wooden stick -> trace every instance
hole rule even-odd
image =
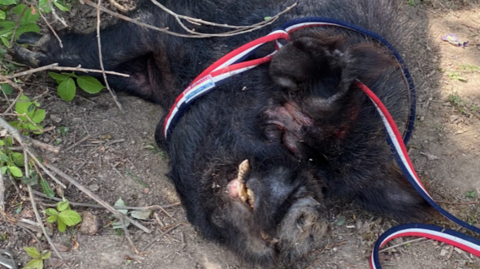
[[[91,69],[81,68],[81,66],[80,65],[76,67],[62,67],[58,66],[58,62],[53,64],[47,65],[42,67],[36,68],[6,76],[0,76],[0,80],[10,79],[38,72],[47,70],[66,71],[75,71],[87,73],[91,72],[94,73],[103,73],[120,76],[125,77],[130,77],[130,75],[111,71],[104,71],[95,69]]]

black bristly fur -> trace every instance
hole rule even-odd
[[[381,99],[399,124],[405,123],[409,110],[408,91],[397,62],[393,60],[390,52],[361,34],[339,28],[319,27],[297,31],[292,36],[292,41],[281,48],[273,61],[231,78],[212,92],[193,102],[165,140],[163,136],[163,118],[156,129],[156,141],[169,153],[171,178],[186,210],[188,219],[206,237],[224,244],[250,263],[263,265],[288,264],[303,256],[321,244],[327,227],[327,215],[323,201],[324,197],[338,196],[350,199],[375,212],[392,215],[398,219],[421,217],[428,207],[406,182],[394,163],[383,133],[384,128],[373,106],[354,84],[357,79],[369,86]],[[109,83],[117,90],[133,94],[159,104],[167,112],[177,96],[195,77],[216,60],[237,47],[266,34],[286,21],[302,17],[328,17],[342,20],[376,32],[388,40],[398,49],[402,49],[408,30],[397,7],[399,1],[385,0],[299,0],[298,5],[270,25],[249,33],[227,37],[199,38],[182,38],[155,31],[124,21],[120,21],[101,30],[102,52],[105,69],[130,74],[129,78],[108,75]],[[176,13],[228,25],[248,25],[260,22],[294,4],[297,0],[234,1],[230,0],[164,0],[158,1]],[[56,39],[49,35],[42,37],[24,36],[25,43],[37,43],[38,53],[17,47],[16,58],[32,65],[58,63],[62,66],[78,66],[99,69],[96,33],[85,34],[65,32],[60,34],[64,47],[60,48]],[[136,9],[129,14],[133,19],[178,33],[186,33],[173,18],[147,0],[140,0]],[[247,159],[250,165],[243,179],[246,185],[256,196],[250,205],[242,201],[231,187],[236,183],[239,163]],[[203,33],[220,33],[224,28],[186,23],[188,27]],[[270,44],[259,50],[254,57],[268,53],[275,47]]]

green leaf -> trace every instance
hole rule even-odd
[[[57,206],[57,210],[60,211],[64,211],[69,208],[69,204],[68,200],[64,200],[66,201],[62,201],[58,202]]]
[[[49,186],[47,181],[43,179],[41,179],[40,183],[43,190],[43,191],[48,198],[53,198],[55,196],[54,191],[49,187],[51,186]]]
[[[48,75],[54,79],[56,80],[57,84],[59,84],[65,80],[70,77],[70,76],[62,74],[52,72],[48,72]]]
[[[28,114],[29,112],[29,108],[32,104],[28,98],[22,94],[22,95],[16,103],[15,106],[15,111],[19,114]]]
[[[58,222],[58,230],[63,233],[64,233],[66,229],[66,225],[59,217]]]
[[[60,212],[58,216],[59,216],[59,220],[63,221],[67,226],[72,226],[77,224],[81,222],[82,220],[82,219],[78,212],[77,212],[73,210],[66,210],[61,212]]]
[[[35,176],[25,177],[27,176],[22,177],[22,183],[32,186],[36,185],[38,182],[38,175],[33,175]]]
[[[152,212],[153,211],[132,211],[130,216],[136,219],[144,220],[148,220]]]
[[[6,95],[10,95],[13,91],[13,89],[11,85],[4,83],[5,84],[0,84],[1,87],[3,91]]]
[[[18,15],[20,15],[27,6],[24,4],[20,4],[16,6],[15,6],[12,11],[14,11],[12,12]]]
[[[4,5],[6,6],[16,4],[16,0],[0,0],[0,5]]]
[[[54,223],[58,220],[58,216],[56,215],[52,215],[50,216],[45,220],[49,223]]]
[[[8,168],[14,177],[21,178],[23,175],[22,171],[17,167],[15,166],[8,166]]]
[[[100,81],[93,77],[89,76],[78,76],[77,81],[79,87],[88,93],[93,94],[95,94],[99,92],[104,88],[105,88]]]
[[[51,9],[48,3],[48,0],[39,0],[39,6],[40,10],[44,13],[50,13],[51,11]]]
[[[45,214],[47,214],[49,216],[56,216],[58,215],[58,211],[53,208],[49,208],[45,210]]]
[[[47,250],[44,250],[43,252],[42,250],[41,259],[49,259],[51,255],[51,252]]]
[[[74,97],[76,92],[76,88],[74,80],[71,78],[67,78],[67,79],[61,82],[58,87],[58,93],[62,99],[63,99],[68,102],[72,100],[73,100]]]
[[[32,9],[28,7],[24,4],[18,4],[13,10],[14,13],[18,15],[22,14],[22,13],[26,7],[27,9],[24,13],[21,19],[19,24],[21,25],[25,25],[30,23],[34,23],[38,20],[40,16],[37,11]]]
[[[10,44],[8,39],[2,36],[0,36],[0,39],[5,47],[10,48]]]
[[[6,15],[4,11],[2,10],[0,10],[0,20],[4,20],[6,17]]]
[[[54,2],[54,5],[59,9],[62,11],[66,11],[65,12],[69,11],[69,8],[65,6],[64,6],[61,4],[57,2]]]
[[[32,118],[31,118],[33,122],[38,123],[42,122],[45,118],[46,114],[44,109],[36,109]]]
[[[28,128],[28,130],[36,131],[42,128],[39,127],[41,126],[37,126],[31,123],[29,123],[26,125]]]
[[[24,165],[24,158],[23,154],[15,152],[11,153],[11,158],[15,165],[19,167],[23,167]]]
[[[0,160],[7,162],[11,160],[10,159],[6,154],[1,151],[0,152]]]
[[[43,260],[41,259],[32,259],[31,261],[27,263],[28,264],[24,266],[23,269],[43,269]]]
[[[121,199],[123,198],[119,198],[115,203],[114,206],[126,206],[125,202]],[[123,214],[127,214],[128,210],[126,209],[119,209],[118,211],[122,213]]]
[[[10,33],[11,35],[11,33],[15,27],[16,26],[15,22],[11,21],[1,21],[0,24],[0,35],[7,37],[5,34]]]
[[[2,175],[5,174],[8,168],[9,167],[4,166],[2,168],[1,166],[1,171]]]
[[[41,256],[36,247],[24,247],[24,249],[29,256],[35,259],[39,259]]]

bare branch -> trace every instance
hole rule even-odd
[[[139,21],[131,18],[127,16],[112,11],[102,6],[98,7],[101,11],[129,22],[136,24],[145,28],[153,30],[180,37],[193,38],[221,37],[232,36],[250,32],[261,28],[271,24],[281,15],[287,12],[297,5],[297,2],[291,6],[287,8],[283,11],[274,16],[272,16],[269,20],[248,26],[233,26],[242,28],[242,29],[223,33],[215,34],[198,33],[194,32],[189,34],[182,34],[170,31],[166,28],[161,28],[146,24]],[[86,4],[91,6],[97,8],[96,4],[89,2],[85,2]],[[228,27],[224,24],[218,24],[210,23],[216,26],[223,27]],[[195,19],[195,22],[202,21],[202,20]],[[243,29],[242,27],[248,27]],[[192,19],[187,19],[190,21]],[[188,30],[189,32],[192,30]]]
[[[59,45],[62,49],[63,48],[63,44],[60,38],[56,32],[49,23],[47,19],[45,18],[43,14],[37,6],[38,10],[38,11],[40,15],[46,24],[47,26],[57,39],[59,43]]]
[[[48,65],[41,67],[32,69],[25,71],[19,72],[11,75],[5,76],[0,76],[0,80],[3,80],[10,79],[38,72],[47,70],[66,71],[75,71],[87,73],[91,72],[94,73],[103,73],[120,76],[125,77],[130,77],[130,75],[111,71],[105,71],[94,69],[89,69],[81,68],[81,65],[80,65],[76,67],[59,67],[57,62],[53,64]]]
[[[1,171],[0,174],[0,209],[3,213],[5,210],[5,204],[4,199],[5,187],[3,177]]]
[[[119,10],[120,12],[125,13],[126,13],[132,9],[130,9],[125,7],[121,5],[114,0],[109,0],[109,3]]]
[[[63,18],[59,17],[57,13],[56,12],[55,8],[53,7],[52,2],[51,0],[48,0],[48,3],[50,8],[52,12],[52,14],[55,19],[56,20],[60,21],[64,26],[65,27],[69,26],[68,25]]]
[[[36,217],[37,222],[41,228],[44,235],[51,247],[55,252],[60,259],[63,260],[63,259],[54,245],[50,237],[47,233],[44,226],[43,225],[42,219],[39,214],[38,212],[36,203],[35,203],[31,187],[28,183],[27,186],[29,194],[30,201],[32,205],[32,208]],[[24,160],[25,176],[26,176],[30,175],[29,174],[28,168],[29,169],[27,152],[25,150],[24,153]]]
[[[100,66],[102,71],[105,84],[113,99],[118,107],[123,114],[124,112],[122,106],[119,102],[116,95],[112,90],[109,85],[105,71],[103,63],[101,48],[100,23],[101,24],[100,14],[101,0],[98,0],[97,9],[97,29],[96,27],[97,35],[98,50],[99,60]]]

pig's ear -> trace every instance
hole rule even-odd
[[[343,98],[357,79],[366,84],[376,80],[387,70],[396,65],[395,61],[381,48],[368,43],[364,43],[347,46],[341,37],[301,37],[284,45],[273,58],[269,70],[272,80],[278,85],[290,91],[303,90],[302,94],[306,94],[310,97],[322,97],[324,105],[333,104]]]
[[[304,88],[315,88],[317,84],[327,84],[336,88],[336,93],[339,95],[345,94],[345,92],[356,79],[358,79],[365,83],[375,80],[387,69],[396,65],[395,61],[382,48],[369,43],[363,43],[347,46],[345,44],[342,37],[301,37],[283,46],[274,56],[270,65],[270,75],[273,81],[278,85],[291,91],[298,90]]]
[[[289,90],[298,90],[299,85],[305,83],[323,69],[328,68],[331,63],[335,61],[325,43],[320,39],[309,37],[302,37],[286,44],[279,50],[273,58],[269,68],[270,75],[274,82],[278,85]]]

